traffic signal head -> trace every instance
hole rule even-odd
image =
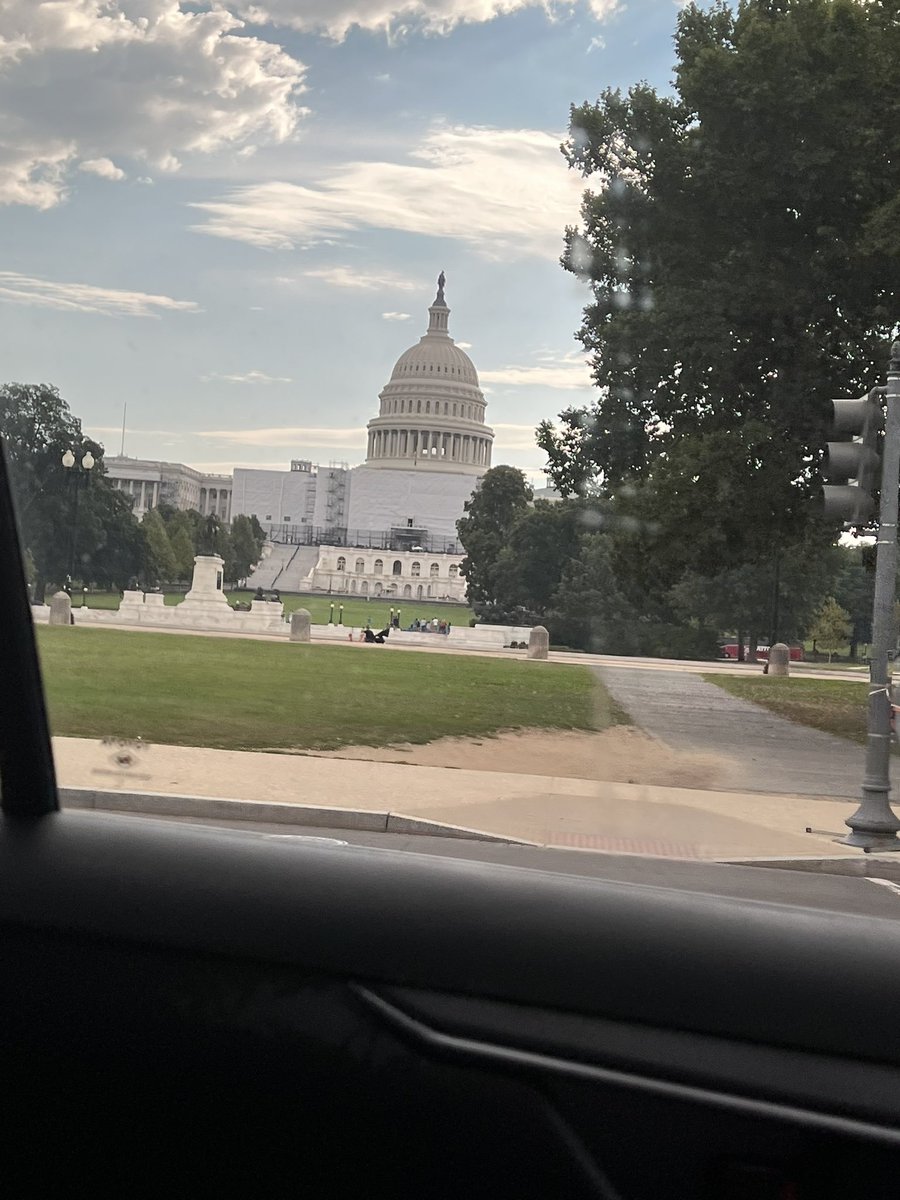
[[[823,474],[828,482],[824,488],[824,515],[844,525],[863,526],[870,523],[875,511],[875,496],[880,484],[881,463],[880,448],[884,419],[883,399],[886,389],[880,386],[859,399],[837,399],[833,401],[833,433],[846,435],[844,440],[828,442]]]

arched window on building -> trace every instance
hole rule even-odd
[[[457,578],[459,569],[456,564],[452,564],[449,568],[449,578],[453,579]]]
[[[374,574],[381,574],[383,571],[383,560],[377,558],[374,563]]]
[[[430,569],[430,577],[433,579],[439,577],[439,573],[440,569],[438,563],[432,563]]]
[[[336,568],[338,572],[343,572],[346,568],[346,561],[345,557],[341,556],[337,558],[337,566]]]
[[[392,573],[394,576],[398,576],[402,575],[402,564],[400,560],[395,560],[392,569]]]
[[[356,579],[350,581],[350,593],[356,593],[357,587],[357,583]]]
[[[449,406],[448,402],[444,402],[444,415],[447,415],[449,411]]]
[[[365,565],[365,561],[361,558],[357,558],[355,565],[356,574],[360,574],[364,573]]]
[[[421,573],[421,565],[419,561],[414,561],[411,565],[411,575],[414,577],[419,577]]]
[[[420,399],[418,402],[417,400],[417,412],[421,414],[422,407],[422,403]]]
[[[364,579],[360,584],[360,594],[368,594],[368,582]]]
[[[410,598],[412,593],[411,585],[407,584],[403,586],[403,598]]]
[[[430,401],[426,401],[425,411],[426,413],[430,413],[431,409]]]
[[[383,587],[380,582],[376,582],[374,586],[374,595],[381,595],[383,591]]]
[[[416,591],[416,598],[421,600],[423,596],[423,588],[421,584],[418,584]]]

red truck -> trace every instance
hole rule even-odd
[[[733,660],[738,659],[738,643],[725,643],[720,646],[722,657]],[[790,645],[789,650],[790,661],[804,661],[804,651],[801,645]],[[757,649],[757,660],[764,661],[768,659],[769,649],[768,644],[758,644]],[[749,657],[750,650],[749,645],[745,645],[745,659]]]

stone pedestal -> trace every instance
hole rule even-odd
[[[308,610],[302,609],[296,609],[291,616],[290,640],[293,642],[305,642],[307,643],[311,641],[311,614]]]
[[[223,589],[223,579],[224,561],[219,555],[195,556],[192,585],[178,609],[180,617],[199,616],[227,619],[233,615]]]
[[[51,597],[49,608],[49,625],[63,625],[67,626],[71,624],[71,599],[65,591],[59,591]]]
[[[145,608],[160,609],[165,607],[165,598],[163,593],[147,593],[144,597],[143,601]]]
[[[120,603],[119,608],[119,612],[125,612],[143,608],[144,600],[144,593],[139,590],[126,590]]]
[[[785,643],[777,643],[770,647],[768,661],[768,674],[771,676],[789,676],[789,671],[790,655],[789,648]]]
[[[549,634],[547,629],[542,626],[535,626],[530,632],[527,653],[528,659],[547,659],[549,652]]]

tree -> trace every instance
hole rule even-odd
[[[172,546],[162,518],[156,508],[145,512],[142,523],[147,547],[146,571],[152,581],[166,582],[175,579],[177,572],[176,561]]]
[[[522,471],[502,465],[487,470],[473,496],[464,505],[465,514],[457,523],[457,530],[466,555],[461,565],[461,573],[467,580],[469,600],[478,611],[479,606],[489,607],[496,604],[501,590],[500,555],[517,520],[527,509],[533,493]]]
[[[105,474],[102,446],[83,435],[81,425],[55,387],[47,384],[0,384],[0,435],[4,438],[11,465],[14,496],[23,543],[34,563],[34,596],[42,600],[49,582],[63,583],[68,573],[74,521],[75,488],[79,488],[75,573],[85,580],[118,580],[138,568],[143,552],[139,529],[127,499],[115,490]],[[62,466],[62,455],[71,448],[80,460],[89,450],[96,463],[87,476]]]
[[[703,435],[705,468],[698,475],[704,526],[717,531],[726,520],[733,530],[726,540],[732,564],[758,560],[761,546],[774,537],[794,539],[809,526],[808,502],[816,482],[812,464],[824,441],[830,396],[862,394],[881,374],[900,281],[900,133],[894,116],[900,96],[900,31],[893,6],[842,0],[743,0],[735,11],[720,0],[707,9],[689,5],[677,17],[675,95],[660,95],[644,84],[573,109],[565,154],[571,166],[602,184],[584,197],[581,228],[567,230],[564,266],[591,280],[593,293],[579,336],[590,355],[598,396],[590,410],[570,409],[538,429],[554,484],[567,495],[598,482],[607,491],[653,478],[659,492],[683,443]],[[725,499],[712,485],[729,446],[734,446]]]
[[[872,639],[872,622],[874,598],[874,547],[864,546],[860,547],[843,547],[839,548],[840,565],[832,592],[838,603],[849,613],[852,624],[850,636],[850,658],[856,658],[859,644],[869,644]]]
[[[501,607],[510,610],[519,608],[542,617],[549,609],[564,571],[580,550],[580,536],[583,532],[581,504],[571,502],[553,503],[539,500],[519,514],[507,532],[505,545],[497,559],[496,594]]]
[[[261,548],[255,535],[250,519],[244,515],[238,515],[233,520],[231,528],[230,549],[225,571],[226,578],[236,581],[246,580],[255,564],[260,560]]]
[[[807,635],[827,651],[830,664],[833,653],[848,642],[852,629],[850,614],[838,604],[834,597],[829,597],[817,612]]]
[[[672,590],[673,607],[682,618],[698,620],[715,628],[719,633],[732,632],[736,634],[740,660],[745,639],[754,650],[760,634],[767,639],[774,633],[779,641],[799,638],[817,609],[842,575],[844,550],[820,544],[811,538],[805,543],[783,546],[764,563],[731,568],[711,575],[688,571]]]
[[[619,588],[613,568],[609,536],[598,533],[581,534],[578,554],[567,563],[555,591],[552,608],[548,619],[551,636],[556,643],[600,653],[630,654],[638,652],[639,644],[636,627],[638,617]]]
[[[167,529],[171,548],[174,560],[174,578],[184,581],[192,578],[195,553],[195,549],[186,525],[182,523],[172,523]]]

